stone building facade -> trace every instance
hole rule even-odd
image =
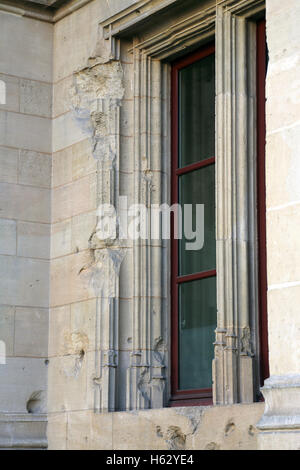
[[[300,297],[300,244],[297,230],[300,223],[299,106],[300,56],[300,0],[46,0],[0,0],[0,347],[0,448],[99,449],[300,449],[300,319],[297,308]],[[212,401],[172,403],[171,245],[169,240],[128,239],[121,236],[122,196],[127,196],[128,204],[171,204],[172,112],[172,63],[213,42],[215,49],[215,109],[217,318],[212,369]],[[258,103],[258,24],[265,24],[267,45],[265,171],[267,318],[268,371],[261,382],[263,347],[261,340],[259,265],[262,254],[259,249],[260,229],[257,213],[258,123],[262,120]],[[105,203],[115,207],[118,221],[116,233],[106,238],[98,236],[104,215],[99,210]]]

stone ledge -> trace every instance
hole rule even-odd
[[[0,413],[0,449],[47,449],[47,437],[46,433],[47,429],[47,415],[43,414],[33,415],[34,414],[12,413]]]

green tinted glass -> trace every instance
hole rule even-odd
[[[213,53],[207,57],[196,62],[179,71],[179,159],[178,166],[183,167],[210,157],[213,157],[215,152],[215,57]]]
[[[216,265],[215,219],[215,165],[210,165],[201,169],[179,176],[179,199],[182,209],[182,232],[183,238],[178,242],[179,258],[179,275],[192,274],[198,272],[215,269]],[[198,240],[204,236],[204,243],[203,248],[197,250],[191,249],[187,249],[187,244],[196,241],[186,239],[184,235],[190,224],[186,223],[188,219],[183,216],[192,209],[193,221],[192,231],[197,233]],[[196,213],[196,204],[204,204],[204,221],[200,219],[199,214]],[[183,206],[188,204],[193,205],[189,208]],[[187,233],[188,237],[191,236]]]
[[[212,369],[214,333],[216,326],[216,278],[212,277],[181,284],[179,287],[179,372],[179,388],[182,390],[210,388],[212,383]]]

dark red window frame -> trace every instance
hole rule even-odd
[[[265,379],[269,377],[268,325],[267,312],[267,268],[266,245],[266,195],[265,172],[265,142],[266,132],[265,109],[265,84],[267,61],[265,20],[257,21],[257,150],[257,212],[258,248],[259,323],[260,363],[260,380],[262,386]],[[178,390],[178,300],[177,287],[179,283],[217,275],[215,270],[184,276],[178,276],[178,242],[172,235],[171,256],[171,285],[172,295],[171,306],[172,310],[171,317],[171,357],[171,406],[196,405],[212,405],[212,389],[188,390]],[[172,204],[178,202],[178,176],[215,163],[215,157],[209,158],[183,168],[178,169],[178,71],[194,62],[215,52],[215,44],[211,44],[175,62],[172,66],[171,118],[172,122],[172,134],[171,147],[172,151],[171,186],[171,196]]]
[[[259,259],[258,268],[259,294],[259,310],[260,352],[260,380],[262,386],[265,379],[269,377],[268,329],[267,308],[267,268],[266,245],[266,195],[265,172],[265,147],[266,131],[265,108],[265,84],[267,63],[266,36],[266,24],[264,19],[257,23],[257,218],[258,240],[258,255]]]
[[[207,389],[189,390],[179,390],[178,381],[178,320],[179,316],[178,307],[178,285],[190,281],[216,276],[216,270],[205,271],[189,275],[178,276],[178,240],[174,238],[174,219],[172,222],[171,265],[172,263],[171,272],[171,395],[170,406],[199,405],[212,405],[212,388]],[[215,157],[211,157],[178,169],[178,72],[185,67],[216,52],[214,44],[209,44],[172,64],[171,88],[171,125],[172,129],[171,150],[172,155],[171,162],[171,198],[172,204],[178,202],[178,178],[179,176],[215,163]]]

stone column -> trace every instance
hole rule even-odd
[[[299,112],[300,108],[299,82],[300,78],[300,64],[299,47],[300,33],[299,26],[300,4],[298,0],[266,0],[267,37],[269,60],[266,85],[266,193],[267,221],[267,264],[268,286],[268,318],[270,377],[266,380],[262,390],[266,403],[264,415],[258,424],[260,449],[300,449],[300,317],[299,312],[300,290],[300,240],[299,236],[300,218],[300,162],[299,158],[300,130]]]
[[[254,128],[255,130],[255,24],[247,20],[244,16],[235,14],[219,6],[217,10],[216,25],[216,173],[217,225],[216,231],[217,243],[217,298],[218,316],[213,367],[213,396],[215,404],[250,403],[254,398],[254,383],[257,379],[256,356],[256,310],[257,302],[255,284],[256,274],[255,257],[255,164],[256,160]]]

